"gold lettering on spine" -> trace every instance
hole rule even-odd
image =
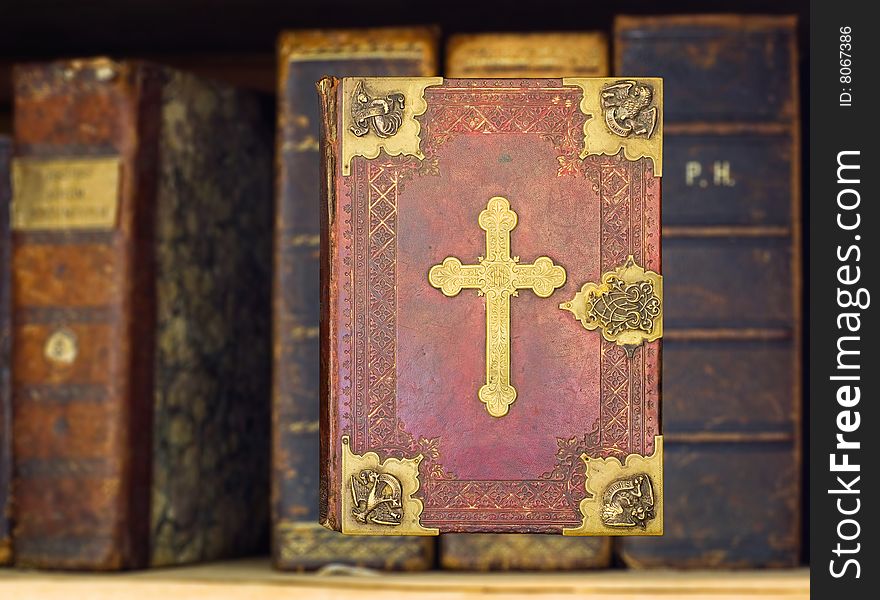
[[[731,166],[729,161],[725,160],[715,160],[712,164],[711,175],[711,183],[714,187],[733,187],[737,184],[731,174]],[[702,164],[698,161],[692,161],[685,162],[685,184],[689,187],[694,187],[707,188],[710,184],[708,176],[702,177],[704,170]]]
[[[117,157],[95,157],[91,158],[45,159],[22,158],[13,160],[12,177],[13,196],[11,215],[12,228],[18,230],[43,230],[80,229],[101,230],[112,229],[116,226],[119,200],[120,162]]]
[[[351,449],[349,436],[343,435],[342,440],[342,533],[354,535],[439,535],[439,529],[422,527],[420,517],[424,507],[422,501],[415,497],[420,485],[418,467],[423,458],[421,454],[409,459],[387,458],[381,460],[376,452],[367,452],[362,455],[356,454]]]
[[[429,272],[429,282],[448,296],[455,296],[463,289],[478,289],[478,294],[486,297],[486,384],[479,389],[478,396],[493,417],[501,417],[507,414],[510,406],[516,399],[517,393],[510,381],[510,297],[517,296],[520,289],[530,289],[540,297],[548,297],[566,282],[566,271],[546,256],[538,257],[533,264],[520,264],[518,256],[510,256],[510,233],[516,227],[518,219],[508,200],[502,197],[493,197],[479,216],[479,225],[486,233],[486,257],[478,257],[478,264],[462,264],[458,258],[448,257],[440,264],[433,266]]]

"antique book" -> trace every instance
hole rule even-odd
[[[583,77],[603,77],[608,75],[608,42],[606,36],[599,32],[555,32],[551,33],[508,33],[458,34],[450,36],[446,48],[445,73],[451,78],[485,78],[489,77],[508,78],[546,78],[572,76]]]
[[[605,35],[597,32],[579,33],[564,33],[492,34],[459,34],[450,37],[446,49],[446,74],[451,77],[589,77],[604,77],[608,75],[608,43]],[[577,569],[608,566],[611,557],[610,538],[571,538],[552,536],[521,534],[446,534],[440,538],[440,563],[443,568],[458,570],[546,570]]]
[[[10,137],[0,136],[0,565],[9,564],[12,560],[11,519],[11,482],[12,464],[11,460],[12,442],[12,416],[10,380],[10,354],[11,350],[10,321],[10,292],[9,253],[10,239],[8,218],[10,197],[10,181],[9,166],[12,147]]]
[[[273,564],[278,568],[290,570],[316,569],[330,563],[392,569],[425,569],[433,565],[434,547],[432,540],[391,537],[360,541],[327,530],[318,524],[319,446],[319,219],[321,174],[319,144],[320,109],[314,83],[325,75],[385,75],[430,76],[437,74],[437,32],[430,28],[390,28],[384,29],[290,31],[282,34],[279,41],[278,167],[275,235],[273,400],[272,507]]]
[[[619,18],[616,23],[616,73],[664,76],[668,89],[665,138],[667,171],[663,225],[667,304],[664,352],[664,427],[668,449],[666,476],[669,504],[664,539],[619,541],[618,554],[629,566],[715,567],[778,567],[798,564],[800,553],[801,486],[801,298],[799,129],[796,24],[792,17],[686,16],[681,17]]]
[[[472,79],[358,77],[321,80],[325,198],[322,213],[322,302],[321,523],[348,534],[433,535],[450,532],[550,533],[576,535],[660,535],[663,528],[662,439],[658,420],[662,287],[660,271],[660,192],[663,94],[661,80],[652,78]]]
[[[463,571],[564,571],[606,567],[610,565],[612,548],[609,537],[571,537],[535,534],[499,533],[442,534],[439,539],[440,564],[443,569]]]
[[[268,543],[272,161],[272,105],[262,97],[147,63],[89,59],[20,66],[15,75],[15,153],[12,166],[13,377],[16,565],[36,567],[99,570],[175,564],[264,551]]]

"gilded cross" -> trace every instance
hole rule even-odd
[[[539,257],[531,264],[519,264],[519,257],[510,255],[510,233],[516,227],[518,218],[505,197],[493,197],[479,216],[479,225],[486,233],[486,256],[478,258],[478,264],[462,264],[458,258],[448,257],[429,270],[429,282],[449,297],[455,296],[463,289],[478,289],[478,295],[486,297],[486,384],[480,388],[478,395],[492,417],[501,417],[507,414],[518,393],[510,382],[510,298],[518,295],[519,289],[530,289],[540,297],[548,297],[566,282],[566,273],[563,267],[556,265],[546,256]]]

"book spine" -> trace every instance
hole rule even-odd
[[[609,538],[569,537],[532,534],[474,534],[445,534],[440,536],[440,564],[443,569],[461,571],[552,571],[577,570],[608,567],[611,561],[611,542]]]
[[[446,70],[449,77],[604,77],[608,75],[608,40],[601,32],[577,33],[495,34],[461,34],[450,37],[446,50]],[[570,537],[518,534],[444,534],[440,539],[440,564],[443,569],[481,571],[504,570],[571,570],[608,567],[611,561],[611,539],[605,538]]]
[[[318,364],[330,356],[321,350],[318,338],[328,340],[330,324],[318,317],[333,299],[327,291],[333,283],[320,286],[320,277],[328,275],[320,257],[332,252],[332,242],[325,240],[321,252],[321,219],[326,220],[326,205],[322,211],[320,181],[327,179],[322,173],[319,123],[335,127],[335,112],[322,116],[321,111],[335,107],[335,87],[325,80],[322,107],[313,84],[325,75],[433,75],[436,71],[436,31],[423,28],[378,29],[285,32],[279,40],[279,102],[277,136],[277,171],[273,345],[273,561],[277,568],[292,570],[315,569],[332,562],[379,568],[422,569],[430,567],[433,551],[432,540],[405,538],[370,539],[346,537],[318,526],[319,482],[319,406],[334,369]],[[323,149],[332,154],[332,131]],[[322,368],[329,376],[318,377]],[[324,191],[332,197],[332,188]]]
[[[10,197],[10,166],[11,140],[7,137],[0,137],[0,565],[9,564],[12,560],[11,519],[12,431],[12,414],[10,384],[10,358],[11,346],[10,323],[10,239],[8,218]]]
[[[615,72],[629,76],[652,75],[666,78],[664,215],[663,225],[666,307],[664,345],[664,398],[666,533],[662,538],[648,540],[622,539],[614,543],[623,563],[635,567],[747,568],[793,566],[800,557],[801,303],[798,82],[795,20],[790,17],[723,16],[617,18]]]
[[[490,34],[458,34],[450,37],[446,46],[446,76],[452,78],[522,78],[605,77],[608,73],[608,42],[606,36],[601,32],[556,33]]]
[[[104,570],[144,566],[148,559],[150,512],[149,506],[155,304],[152,251],[160,85],[150,68],[100,59],[19,67],[15,74],[15,154],[13,164],[12,254],[14,487],[16,565],[29,567]]]
[[[339,489],[335,476],[339,471],[333,444],[336,437],[335,427],[338,422],[336,411],[336,389],[338,385],[335,356],[338,343],[336,325],[330,317],[335,312],[337,295],[331,292],[336,284],[335,267],[338,255],[333,225],[335,216],[336,183],[336,173],[339,150],[337,126],[337,107],[339,79],[327,77],[318,82],[321,107],[321,161],[322,167],[321,190],[320,245],[321,252],[320,279],[320,345],[319,368],[320,377],[319,402],[319,448],[320,470],[318,514],[318,522],[329,531],[340,532],[339,509],[340,500],[334,491]]]
[[[161,132],[155,224],[156,308],[154,369],[150,565],[156,567],[262,553],[268,546],[269,517],[270,327],[272,200],[274,114],[266,97],[162,66]]]

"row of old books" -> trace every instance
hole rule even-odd
[[[323,75],[438,75],[437,31],[426,28],[287,32],[279,42],[277,119],[266,97],[146,63],[94,59],[19,66],[14,81],[14,143],[0,142],[2,230],[0,253],[2,335],[0,389],[0,562],[36,567],[104,570],[177,564],[262,552],[270,539],[274,564],[284,570],[309,570],[333,563],[415,571],[439,565],[452,569],[573,569],[610,566],[761,567],[796,565],[800,558],[800,239],[798,61],[793,17],[691,16],[617,19],[610,67],[607,37],[600,33],[464,35],[450,37],[445,60],[447,77],[664,76],[667,168],[663,223],[667,310],[664,361],[664,429],[667,442],[665,535],[659,539],[568,538],[534,535],[455,534],[432,538],[350,538],[318,526],[319,106],[313,83]]]

